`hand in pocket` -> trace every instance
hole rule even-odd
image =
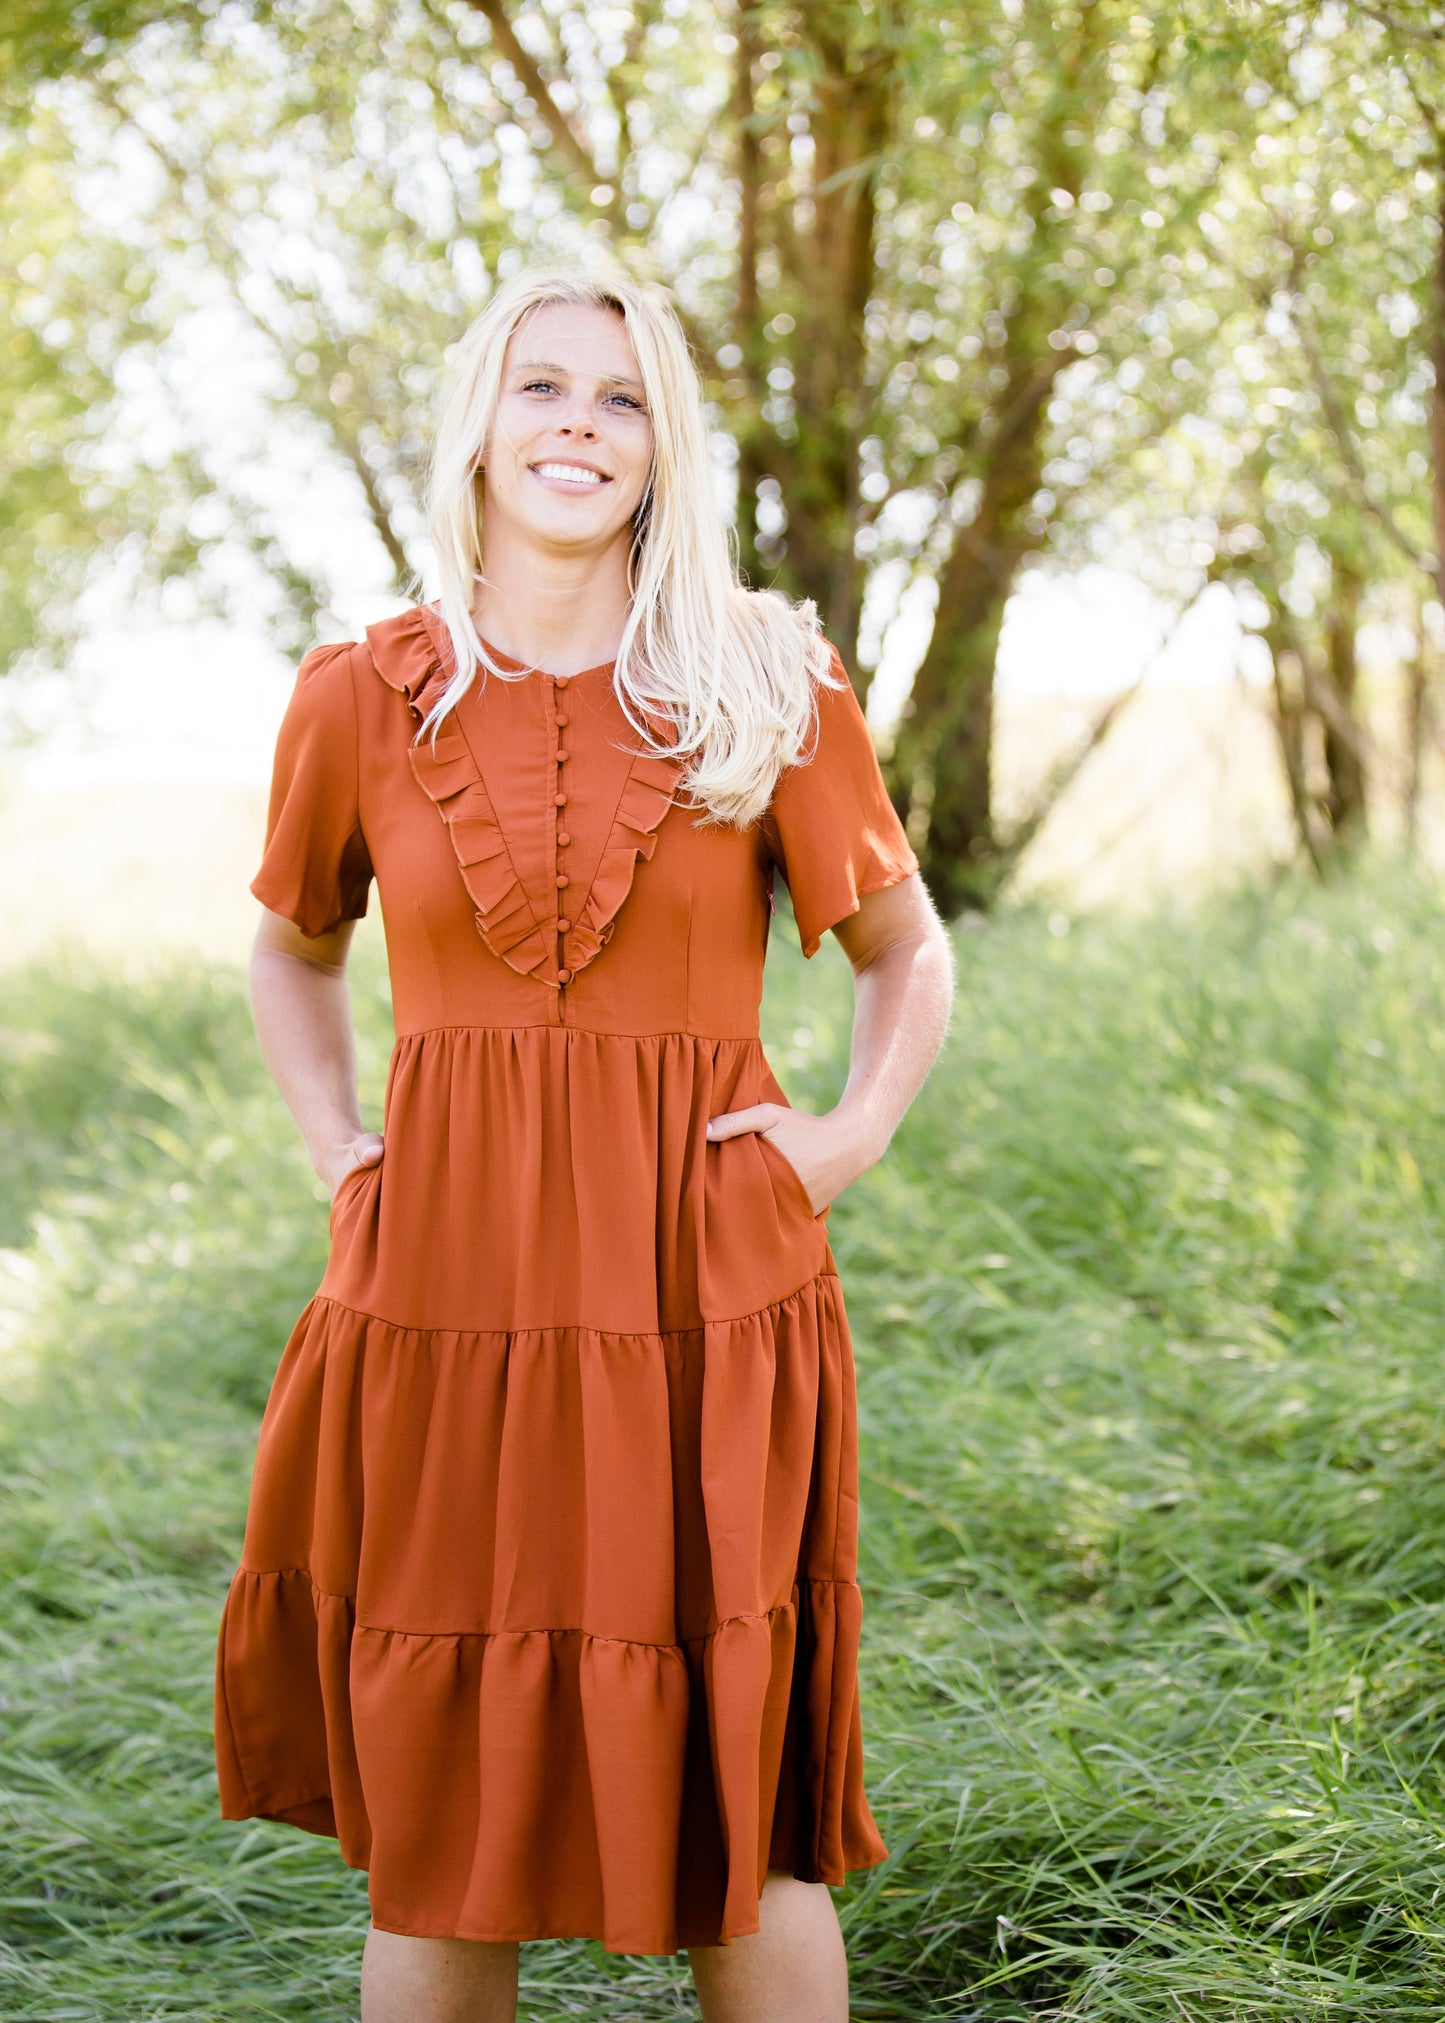
[[[327,1186],[330,1201],[334,1205],[340,1186],[351,1174],[371,1168],[380,1163],[384,1152],[384,1141],[380,1134],[368,1132],[334,1148],[325,1162],[318,1162],[318,1169]]]

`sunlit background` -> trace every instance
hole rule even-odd
[[[720,492],[753,580],[814,597],[866,695],[897,800],[944,911],[1037,893],[1064,908],[1185,902],[1224,883],[1378,842],[1435,850],[1438,755],[1429,679],[1442,646],[1429,439],[1436,140],[1410,72],[1429,48],[1428,22],[1332,7],[1162,17],[1121,8],[901,10],[892,63],[867,61],[884,23],[867,7],[741,15],[673,0],[648,8],[122,8],[103,36],[67,10],[31,23],[26,96],[7,126],[10,489],[0,826],[10,960],[68,940],[236,953],[245,942],[269,751],[296,659],[312,639],[348,637],[432,587],[419,509],[426,440],[443,355],[485,298],[488,274],[532,253],[609,251],[674,287],[708,388]],[[993,695],[957,751],[947,697]],[[789,489],[809,500],[806,526],[789,523]],[[828,476],[855,462],[853,495]]]
[[[244,982],[273,737],[300,657],[434,592],[421,515],[427,441],[446,355],[500,276],[534,255],[609,256],[671,287],[704,381],[717,490],[747,580],[815,601],[864,698],[887,782],[957,951],[958,1005],[946,1048],[883,1158],[842,1193],[828,1219],[857,1347],[867,1789],[893,1859],[839,1891],[858,2023],[1438,2023],[1445,2010],[1445,1482],[1439,1372],[1445,1333],[1445,779],[1445,9],[1423,4],[986,0],[568,4],[568,0],[0,0],[0,896],[0,2015],[29,2023],[353,2018],[367,1898],[325,1841],[218,1819],[209,1706],[216,1621],[239,1543],[257,1428],[286,1335],[325,1264],[327,1197],[257,1053]],[[770,947],[763,1039],[791,1102],[826,1111],[846,1080],[854,995],[834,939],[805,965],[783,904]],[[646,2023],[694,2014],[684,1963],[562,1944],[524,1949],[524,2017]],[[377,907],[351,963],[364,1117],[376,1125],[392,1039]]]

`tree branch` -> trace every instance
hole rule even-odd
[[[1371,750],[1364,728],[1346,709],[1328,678],[1322,678],[1291,615],[1282,606],[1278,616],[1280,634],[1297,660],[1300,670],[1304,702],[1334,730],[1364,772],[1371,770]]]
[[[1141,691],[1150,673],[1159,664],[1188,616],[1208,589],[1221,580],[1227,565],[1217,552],[1198,588],[1174,614],[1132,681],[1109,700],[1081,742],[1054,764],[1028,812],[1013,826],[999,853],[1005,864],[1005,875],[1016,865],[1060,800],[1107,737],[1124,709]]]
[[[585,136],[556,102],[552,85],[540,65],[520,41],[506,10],[505,0],[468,0],[468,4],[487,20],[497,51],[506,59],[533,101],[556,146],[576,175],[587,183],[589,198],[593,189],[607,185],[613,194],[602,211],[619,237],[626,226],[620,184],[602,176]]]
[[[1418,26],[1403,19],[1392,9],[1375,5],[1357,4],[1357,11],[1391,33],[1445,48],[1445,28],[1438,27]]]
[[[640,61],[642,49],[648,29],[659,12],[655,4],[635,4],[624,38],[624,53],[622,65],[606,70],[605,86],[617,122],[619,138],[618,149],[617,180],[619,188],[625,180],[627,169],[633,154],[633,137],[627,86],[631,75]]]
[[[333,438],[360,481],[372,526],[391,560],[399,586],[410,579],[414,571],[376,484],[375,474],[361,453],[359,421],[364,417],[342,415],[330,401],[323,411],[309,403],[310,411],[327,425]],[[237,308],[271,345],[290,371],[296,371],[286,340],[247,299],[241,284],[245,274],[231,239],[219,230],[212,219],[201,219],[200,228],[206,247]],[[217,199],[206,169],[186,166],[132,114],[109,79],[98,77],[92,80],[97,96],[113,114],[143,140],[165,172],[177,197],[183,201],[186,177],[193,174],[199,177],[214,205]],[[308,296],[307,306],[320,316],[320,304]]]
[[[754,402],[760,399],[762,348],[759,314],[758,262],[761,166],[761,145],[754,123],[753,67],[757,51],[755,27],[745,4],[734,9],[735,55],[732,108],[737,137],[738,174],[740,187],[737,280],[736,332],[743,366]]]
[[[1268,308],[1278,292],[1286,292],[1290,306],[1290,319],[1309,370],[1309,377],[1331,435],[1334,439],[1358,505],[1376,522],[1392,545],[1437,587],[1441,579],[1440,559],[1417,548],[1389,510],[1370,490],[1369,477],[1307,314],[1307,306],[1301,284],[1302,251],[1292,239],[1285,221],[1275,216],[1274,232],[1289,256],[1288,272],[1282,280],[1263,279],[1249,274],[1216,245],[1215,254],[1243,288],[1262,308]]]
[[[1418,550],[1386,506],[1374,496],[1369,487],[1367,471],[1332,382],[1315,334],[1304,317],[1299,291],[1291,289],[1291,319],[1310,369],[1311,379],[1327,423],[1343,459],[1358,502],[1378,524],[1393,546],[1436,585],[1440,579],[1440,562],[1436,557]]]

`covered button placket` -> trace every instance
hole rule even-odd
[[[556,771],[555,803],[557,827],[556,876],[557,983],[563,992],[572,979],[573,972],[567,961],[567,937],[572,927],[566,894],[570,884],[567,853],[572,840],[568,825],[567,811],[570,776],[566,768],[570,754],[565,735],[569,725],[566,707],[569,676],[552,677],[556,707],[553,718]]]

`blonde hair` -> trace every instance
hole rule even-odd
[[[645,749],[685,759],[682,784],[716,822],[746,826],[764,813],[782,769],[800,761],[814,722],[813,680],[839,688],[813,599],[793,603],[774,590],[750,591],[739,582],[735,534],[715,504],[701,381],[667,290],[612,270],[594,273],[559,263],[528,266],[501,284],[457,344],[433,445],[427,484],[427,519],[440,579],[440,610],[457,668],[417,736],[433,733],[482,669],[501,680],[527,678],[499,667],[483,646],[472,617],[474,586],[482,577],[483,497],[476,466],[496,414],[508,341],[525,316],[549,303],[563,302],[604,307],[622,315],[637,360],[653,425],[653,455],[627,563],[628,611],[613,673],[613,686]],[[656,736],[646,717],[673,726],[675,743]]]

